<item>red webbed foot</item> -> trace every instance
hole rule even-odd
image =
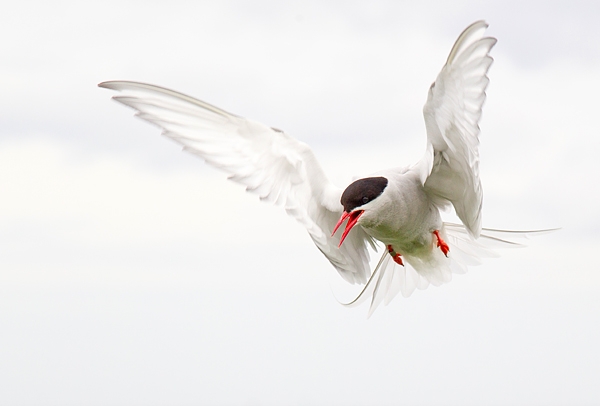
[[[396,263],[402,266],[404,266],[402,259],[400,254],[396,252],[395,251],[392,246],[393,245],[387,245],[388,252],[389,252],[393,259]]]
[[[440,235],[438,230],[433,231],[433,233],[436,236],[437,240],[437,247],[439,247],[446,257],[448,256],[449,248],[448,244],[442,239]]]

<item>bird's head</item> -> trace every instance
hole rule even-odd
[[[344,212],[337,223],[333,231],[332,235],[334,235],[343,222],[348,219],[345,229],[340,240],[339,246],[341,246],[346,237],[352,228],[357,224],[359,219],[365,212],[370,210],[373,206],[372,202],[380,196],[386,188],[388,184],[388,179],[384,177],[371,177],[359,179],[352,183],[346,188],[341,197],[341,203],[344,208]]]

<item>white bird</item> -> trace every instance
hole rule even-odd
[[[457,39],[444,66],[430,89],[423,111],[427,133],[427,147],[423,158],[413,166],[384,170],[354,182],[343,191],[329,181],[309,146],[282,131],[232,114],[199,100],[171,90],[148,84],[125,81],[102,82],[99,86],[123,92],[113,99],[137,110],[136,116],[160,127],[164,135],[183,145],[183,149],[199,156],[212,165],[229,173],[230,179],[245,185],[247,190],[258,194],[262,200],[283,205],[288,213],[304,225],[317,247],[346,281],[365,285],[358,297],[346,305],[354,305],[371,296],[370,315],[383,300],[386,304],[400,291],[406,298],[417,288],[423,289],[430,284],[437,286],[451,280],[452,272],[465,273],[467,265],[480,264],[479,257],[495,256],[490,247],[518,245],[503,238],[525,233],[481,229],[482,190],[479,175],[479,122],[489,80],[486,74],[493,60],[488,54],[496,42],[495,38],[483,36],[488,24],[479,20],[466,28]],[[371,273],[369,247],[376,249],[376,241],[380,241],[386,248],[377,266]],[[464,225],[444,223],[439,212],[451,205]],[[336,230],[347,220],[342,236],[336,237]]]

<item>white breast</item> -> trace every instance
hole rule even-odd
[[[410,171],[400,174],[396,171],[380,174],[388,179],[389,183],[383,193],[376,199],[364,206],[365,213],[359,219],[358,223],[368,234],[387,245],[391,244],[400,253],[417,255],[421,251],[425,249],[429,251],[432,244],[432,232],[441,228],[442,223],[438,208],[433,203],[424,191],[418,175],[414,172]]]

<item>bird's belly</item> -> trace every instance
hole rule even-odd
[[[427,231],[426,232],[410,233],[400,231],[392,232],[389,230],[382,230],[372,229],[370,230],[366,230],[372,237],[382,242],[386,246],[391,245],[395,251],[401,254],[406,255],[421,256],[431,251],[433,246],[433,236],[431,232]]]

